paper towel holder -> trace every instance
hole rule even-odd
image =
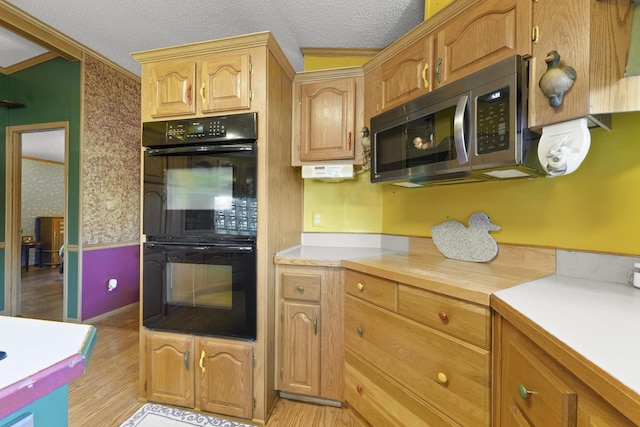
[[[590,135],[588,127],[587,117],[543,127],[542,132],[538,146],[538,156],[541,166],[551,177],[565,175],[572,173],[579,167],[586,157],[590,147]]]

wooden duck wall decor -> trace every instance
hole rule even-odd
[[[560,56],[558,52],[554,50],[549,52],[545,60],[548,69],[544,72],[539,81],[539,86],[544,95],[548,97],[550,106],[554,107],[559,107],[563,100],[564,93],[571,88],[577,76],[575,69],[567,65],[560,65]]]
[[[441,224],[431,227],[432,240],[437,248],[445,257],[459,260],[477,262],[487,262],[495,258],[498,252],[498,246],[494,239],[489,235],[489,231],[496,230],[500,230],[500,227],[491,223],[488,216],[484,213],[480,212],[475,212],[469,218],[469,228],[459,222],[454,220],[449,220]]]

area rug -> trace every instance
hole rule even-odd
[[[255,427],[254,425],[241,423],[220,418],[208,416],[201,414],[156,404],[147,403],[128,419],[119,427],[184,427],[199,426],[234,427]]]

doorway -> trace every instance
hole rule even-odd
[[[49,277],[59,282],[62,277],[62,290],[59,301],[62,317],[48,320],[66,320],[67,316],[66,298],[67,292],[67,272],[60,273],[53,263],[59,260],[50,258],[55,254],[57,259],[59,248],[47,248],[45,258],[44,246],[34,251],[27,249],[25,255],[23,241],[37,240],[36,219],[40,220],[45,217],[60,217],[63,225],[67,216],[67,178],[68,122],[54,122],[19,126],[7,127],[6,136],[6,216],[5,233],[6,237],[5,260],[5,299],[9,316],[22,315],[22,298],[23,258],[31,280],[34,270],[41,270],[37,273],[40,278]],[[40,187],[48,187],[39,196],[33,197],[23,195],[23,189],[44,189]],[[66,244],[66,233],[63,233],[62,242]]]

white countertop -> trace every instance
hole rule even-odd
[[[95,327],[88,325],[77,324],[4,316],[0,316],[0,351],[6,352],[6,358],[0,361],[0,419],[17,409],[31,402],[83,373],[89,356],[95,343]]]
[[[334,261],[351,260],[361,258],[380,256],[400,252],[392,249],[365,247],[337,247],[315,246],[306,246],[297,246],[277,253],[275,257],[284,258],[291,258],[318,261]]]
[[[289,263],[333,266],[337,267],[341,265],[342,260],[349,260],[386,255],[401,252],[406,252],[408,248],[408,238],[396,236],[387,236],[375,234],[325,233],[304,233],[302,237],[302,244],[276,253],[274,262],[285,264]]]
[[[552,275],[497,292],[495,295],[581,355],[636,392],[640,394],[640,290],[630,285],[557,275]]]

